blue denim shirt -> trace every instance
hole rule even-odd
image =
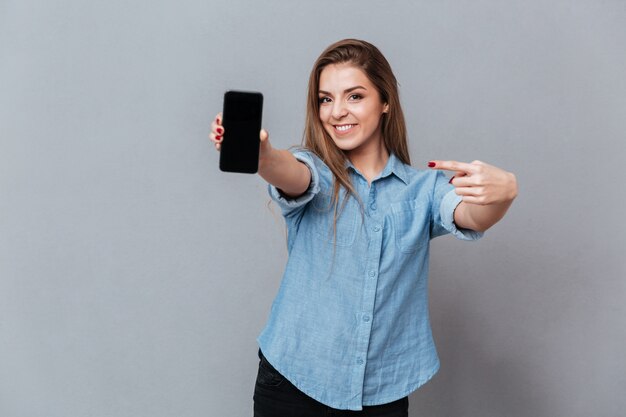
[[[273,186],[269,186],[270,196],[281,207],[288,229],[288,260],[279,290],[272,307],[268,322],[258,339],[259,346],[270,363],[293,384],[309,396],[333,408],[359,410],[364,406],[387,403],[404,397],[429,380],[439,369],[439,361],[430,329],[427,286],[430,239],[448,233],[465,240],[478,239],[482,233],[457,228],[453,220],[454,210],[461,200],[441,171],[417,171],[390,154],[386,168],[369,184],[353,165],[348,164],[352,181],[363,204],[350,197],[337,220],[335,236],[333,228],[334,211],[331,203],[333,176],[328,167],[311,152],[300,150],[293,154],[309,167],[313,178],[305,194],[295,199],[287,199]],[[340,203],[345,195],[342,189]]]

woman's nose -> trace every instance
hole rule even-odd
[[[334,119],[338,120],[346,116],[348,112],[346,106],[345,108],[345,104],[337,100],[334,104],[333,108],[332,115]]]

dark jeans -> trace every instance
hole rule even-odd
[[[362,411],[339,410],[327,406],[309,397],[299,390],[278,372],[259,351],[260,360],[254,395],[254,417],[325,417],[332,416],[403,417],[408,417],[408,397],[386,404],[374,406],[364,406]]]

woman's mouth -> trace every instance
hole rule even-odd
[[[334,125],[334,129],[336,133],[341,134],[345,134],[353,130],[357,125],[355,124],[343,124],[341,125]]]

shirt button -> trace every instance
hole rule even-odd
[[[363,359],[359,358],[356,360],[356,362],[358,365],[362,365],[363,363]]]
[[[364,322],[368,322],[370,321],[370,317],[368,315],[364,315],[366,316],[363,316],[363,320]]]
[[[369,271],[369,276],[371,277],[375,277],[376,275],[376,271],[372,270]]]
[[[375,232],[379,232],[381,229],[381,227],[377,225],[373,227],[373,231]]]
[[[376,204],[371,204],[370,206],[371,210],[376,210],[377,208]]]

